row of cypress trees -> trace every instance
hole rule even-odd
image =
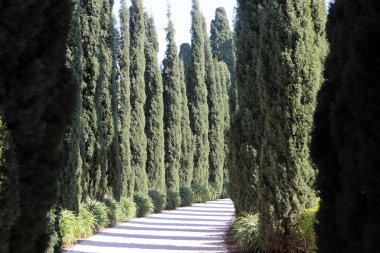
[[[266,252],[292,252],[292,235],[295,222],[305,208],[314,206],[316,195],[322,200],[315,224],[318,252],[378,252],[380,239],[377,230],[379,219],[377,214],[380,209],[378,198],[380,191],[378,182],[379,144],[379,51],[374,45],[379,42],[379,23],[380,6],[378,1],[365,1],[337,0],[331,3],[327,25],[327,37],[331,47],[329,51],[326,36],[326,16],[325,1],[238,0],[236,31],[237,58],[236,63],[236,81],[238,97],[238,108],[231,121],[231,137],[229,143],[228,166],[230,174],[230,194],[235,204],[237,215],[248,212],[259,213],[259,227],[260,247]]]
[[[236,96],[234,81],[234,53],[233,34],[229,27],[224,9],[217,9],[210,40],[205,20],[200,11],[198,0],[193,0],[192,21],[192,44],[182,45],[179,53],[174,38],[174,24],[168,10],[167,47],[161,70],[157,58],[159,46],[153,18],[144,11],[142,0],[132,0],[129,9],[125,0],[121,1],[118,26],[112,12],[113,0],[61,1],[45,0],[41,6],[38,1],[33,1],[18,10],[12,3],[1,8],[1,21],[8,26],[1,30],[3,39],[16,40],[12,34],[17,27],[25,29],[15,43],[6,44],[1,39],[0,140],[0,197],[1,201],[0,224],[0,252],[51,252],[59,240],[56,233],[58,209],[63,208],[78,212],[80,203],[90,198],[101,199],[107,195],[119,200],[123,197],[132,197],[136,194],[148,196],[148,189],[177,192],[181,186],[190,187],[195,184],[205,188],[212,186],[220,196],[227,176],[225,162],[227,147],[226,143],[230,115],[235,108]],[[27,20],[33,23],[21,23]]]

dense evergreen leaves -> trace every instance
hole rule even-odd
[[[257,83],[256,78],[256,69],[258,65],[258,59],[257,59],[259,44],[258,40],[259,32],[259,18],[258,11],[260,0],[238,0],[236,31],[237,60],[236,65],[236,82],[239,100],[238,110],[233,116],[231,120],[228,160],[228,168],[230,183],[230,194],[235,206],[236,212],[239,216],[242,212],[257,212],[257,180],[259,157],[261,125]]]
[[[207,101],[207,89],[205,79],[205,36],[203,30],[203,18],[199,8],[199,4],[198,0],[192,0],[192,13],[191,11],[192,20],[191,30],[192,36],[191,59],[191,80],[189,84],[189,94],[190,116],[191,126],[195,139],[194,168],[194,175],[193,182],[206,186],[208,185],[209,154],[210,150],[209,145],[208,129],[209,125],[208,120],[208,115],[209,111]]]
[[[164,100],[164,117],[165,139],[165,160],[166,182],[167,189],[175,193],[179,193],[179,175],[181,155],[181,140],[182,142],[181,129],[182,110],[181,106],[182,102],[180,62],[177,47],[173,37],[175,32],[173,23],[171,19],[170,12],[168,10],[168,17],[169,21],[167,29],[167,35],[166,39],[168,43],[165,56],[163,63]]]
[[[129,23],[129,12],[125,0],[121,0],[121,4],[119,16],[120,20],[120,35],[118,51],[118,60],[120,77],[119,84],[119,107],[120,129],[119,141],[120,141],[120,157],[122,169],[121,173],[122,185],[122,193],[124,196],[133,197],[134,193],[134,173],[131,167],[130,133],[130,127],[131,123],[130,121],[131,113],[130,90],[130,78],[129,74],[130,68],[130,46]]]
[[[317,183],[322,201],[317,218],[319,222],[317,227],[318,239],[318,251],[322,253],[329,252],[375,252],[379,250],[380,240],[378,229],[380,223],[379,214],[380,206],[379,202],[380,190],[379,182],[380,144],[379,140],[380,126],[379,96],[380,92],[379,73],[380,73],[379,62],[380,52],[377,46],[380,42],[380,5],[378,1],[347,1],[337,0],[331,5],[327,31],[331,52],[327,60],[325,74],[326,80],[318,96],[318,105],[315,117],[315,127],[312,145],[312,154],[319,170]]]
[[[146,31],[145,54],[146,67],[145,72],[145,79],[147,99],[145,106],[146,114],[146,123],[145,132],[147,136],[147,158],[146,169],[149,181],[148,184],[150,189],[154,189],[162,192],[166,192],[165,177],[164,152],[164,124],[163,119],[164,115],[163,86],[161,74],[158,64],[157,56],[159,48],[157,36],[153,18],[146,14],[145,17]]]
[[[260,43],[258,73],[257,80],[262,124],[259,175],[259,190],[260,234],[261,246],[267,251],[291,251],[291,235],[295,217],[309,205],[315,205],[313,188],[315,172],[310,161],[309,150],[310,139],[313,122],[313,115],[316,104],[316,95],[322,82],[322,65],[325,55],[324,22],[324,1],[279,1],[265,0],[260,23]]]
[[[230,112],[231,116],[236,110],[237,102],[237,92],[235,82],[235,67],[236,61],[235,50],[234,35],[230,28],[229,23],[227,17],[226,10],[222,7],[218,7],[215,12],[215,18],[211,22],[211,36],[210,36],[212,51],[216,59],[220,61],[224,61],[227,65],[230,73],[231,79],[231,84],[228,88],[228,92],[230,97]]]
[[[188,43],[184,43],[180,45],[180,51],[179,55],[181,60],[183,61],[185,78],[186,84],[190,84],[191,82],[191,75],[192,55],[191,45]],[[189,92],[188,89],[187,92]]]
[[[47,224],[49,211],[58,199],[60,173],[64,168],[65,164],[60,147],[63,140],[67,124],[71,116],[75,88],[69,70],[65,68],[65,52],[66,42],[70,20],[71,6],[70,1],[54,0],[35,1],[2,1],[0,11],[0,107],[2,119],[6,126],[10,140],[5,142],[17,164],[19,181],[14,174],[15,180],[12,184],[17,186],[18,190],[19,203],[17,198],[10,200],[8,191],[3,191],[2,186],[6,187],[9,182],[1,182],[0,190],[2,202],[0,208],[15,207],[14,214],[9,216],[6,224],[0,224],[0,231],[7,230],[11,224],[10,237],[8,231],[1,232],[1,250],[5,252],[32,253],[43,252],[47,249],[49,237]],[[9,170],[13,170],[11,165],[6,171],[1,170],[1,174],[6,173],[0,180],[10,179]],[[7,215],[9,210],[1,215],[3,223],[3,214]],[[12,223],[18,213],[19,215],[12,225]],[[7,201],[14,201],[13,205]]]
[[[144,107],[146,100],[144,74],[145,76],[145,59],[144,55],[145,35],[144,11],[143,9],[142,0],[132,0],[132,5],[130,9],[130,68],[131,96],[131,121],[130,134],[131,156],[131,165],[135,175],[135,192],[144,196],[148,194],[148,178],[145,170],[146,162],[146,154],[147,140],[145,132],[145,116]]]

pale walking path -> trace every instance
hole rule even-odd
[[[103,231],[88,239],[76,245],[73,249],[65,252],[72,253],[174,253],[178,252],[197,253],[228,253],[224,243],[224,236],[231,223],[234,212],[234,208],[231,199],[221,199],[200,204],[194,204],[190,207],[182,207],[172,211],[165,211],[159,214],[154,214],[147,217],[134,219],[130,221]]]

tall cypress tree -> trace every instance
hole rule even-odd
[[[380,161],[379,154],[380,150],[379,141],[380,124],[379,99],[380,89],[379,76],[380,70],[378,61],[380,54],[379,48],[374,46],[380,42],[380,6],[378,1],[348,1],[336,0],[330,8],[327,29],[327,33],[330,44],[330,54],[327,59],[325,74],[326,80],[318,96],[318,104],[315,116],[315,127],[312,144],[312,154],[319,170],[317,181],[317,185],[320,192],[321,204],[318,214],[317,235],[318,252],[377,252],[380,246],[380,239],[377,231],[380,221],[378,214],[380,207],[378,199],[380,193],[378,165]]]
[[[218,7],[215,12],[215,18],[211,22],[211,36],[210,36],[212,51],[215,57],[220,61],[224,61],[227,65],[230,73],[231,79],[231,84],[228,88],[228,93],[230,97],[230,112],[231,116],[236,110],[237,102],[237,92],[235,82],[235,69],[236,61],[235,50],[234,35],[230,28],[225,9],[222,7]]]
[[[180,186],[190,187],[193,177],[193,159],[195,148],[194,144],[194,140],[190,125],[190,121],[188,103],[186,88],[187,87],[185,79],[185,74],[183,61],[180,59],[180,75],[181,95],[182,99],[181,108],[181,137],[182,135],[181,142],[181,156],[180,161],[179,180]]]
[[[8,130],[13,158],[17,163],[19,180],[11,183],[17,185],[19,196],[19,216],[12,226],[9,241],[9,248],[4,252],[44,252],[48,246],[49,233],[47,227],[49,211],[58,200],[60,174],[65,165],[60,148],[66,131],[66,127],[72,112],[72,107],[75,88],[73,84],[69,70],[65,68],[65,52],[66,42],[70,20],[71,6],[70,1],[47,0],[43,1],[13,2],[2,2],[0,10],[0,77],[0,111]],[[2,202],[1,206],[7,206],[7,202]],[[7,187],[6,183],[0,186]]]
[[[236,213],[239,215],[244,212],[257,212],[257,174],[259,159],[259,152],[261,140],[260,136],[261,130],[260,114],[258,96],[258,92],[256,76],[257,58],[259,43],[258,39],[259,33],[259,5],[262,0],[238,0],[236,31],[237,60],[236,65],[236,82],[239,100],[238,101],[238,110],[231,119],[231,127],[228,148],[228,154],[227,165],[229,174],[230,186],[230,194],[235,206]]]
[[[175,32],[173,23],[171,19],[171,14],[169,9],[168,14],[168,23],[166,39],[168,43],[163,64],[164,99],[164,117],[165,139],[165,160],[166,182],[167,189],[175,192],[179,192],[179,174],[181,154],[181,138],[182,140],[181,131],[181,106],[182,102],[181,87],[180,64],[177,47],[174,38],[174,34]]]
[[[194,175],[193,182],[206,186],[208,185],[209,169],[209,145],[208,130],[209,126],[208,119],[207,89],[205,81],[205,51],[204,53],[205,46],[202,15],[199,8],[199,0],[192,0],[192,12],[191,10],[192,21],[191,29],[192,35],[191,59],[192,61],[191,70],[192,80],[189,84],[189,97],[191,126],[195,139],[194,168]]]
[[[205,66],[205,81],[207,88],[208,97],[207,97],[209,112],[208,118],[209,124],[209,131],[208,129],[210,150],[209,157],[209,181],[217,190],[220,195],[222,191],[223,181],[224,142],[224,107],[221,103],[221,89],[219,77],[216,78],[217,65],[217,61],[214,61],[207,29],[205,18],[203,16],[203,32],[204,36]]]
[[[145,22],[146,26],[146,34],[145,57],[146,64],[145,77],[147,100],[145,108],[146,112],[146,123],[145,132],[147,136],[147,162],[146,167],[149,183],[149,188],[155,189],[166,193],[165,176],[164,151],[164,124],[163,119],[164,115],[163,86],[161,73],[158,64],[157,53],[158,55],[159,47],[158,40],[153,17],[150,17],[146,14]]]
[[[81,1],[81,13],[83,53],[83,69],[85,70],[83,73],[83,89],[82,93],[83,101],[83,116],[85,151],[84,181],[83,196],[84,198],[91,194],[92,196],[95,191],[95,185],[100,179],[100,175],[99,166],[96,162],[95,155],[97,148],[97,142],[96,138],[98,133],[98,120],[96,102],[95,100],[99,77],[99,49],[100,27],[100,22],[99,20],[101,8],[101,4],[100,0],[89,0],[85,2]]]
[[[72,74],[74,78],[76,94],[74,106],[74,114],[68,132],[67,132],[64,144],[66,164],[60,183],[60,196],[59,205],[63,208],[77,212],[79,211],[79,205],[82,199],[82,174],[84,147],[82,113],[82,90],[83,68],[82,63],[83,59],[82,42],[82,35],[80,17],[81,12],[80,3],[78,0],[73,0],[73,13],[70,25],[70,31],[67,44],[66,56],[67,55],[66,65],[70,67]]]
[[[135,192],[144,195],[148,193],[148,181],[145,168],[146,164],[146,155],[147,141],[145,133],[145,121],[144,108],[146,100],[144,75],[145,73],[145,59],[144,54],[145,32],[144,13],[142,0],[132,0],[132,5],[130,9],[130,70],[131,92],[131,126],[130,130],[131,160],[131,165],[135,175]]]
[[[118,108],[119,104],[118,99],[118,95],[120,92],[118,83],[118,79],[119,75],[117,67],[117,46],[118,32],[116,29],[116,20],[112,13],[112,7],[109,12],[110,19],[109,26],[110,41],[109,43],[110,47],[110,51],[112,58],[111,70],[110,83],[111,107],[112,119],[112,138],[108,155],[109,164],[108,175],[108,183],[112,190],[113,195],[116,200],[120,200],[123,195],[122,165],[120,144],[119,133],[119,129],[120,125]],[[111,2],[111,6],[114,4]]]
[[[260,238],[262,247],[268,251],[291,251],[291,242],[290,237],[294,223],[294,219],[307,205],[313,205],[314,193],[313,187],[315,172],[310,161],[309,150],[310,138],[313,122],[313,115],[316,104],[316,94],[320,87],[322,80],[322,63],[326,52],[319,48],[324,47],[323,27],[323,23],[316,25],[315,20],[316,10],[323,10],[324,1],[279,1],[265,0],[260,24],[260,43],[258,77],[259,97],[263,123],[262,142],[260,153],[259,183]],[[319,18],[323,18],[322,14]]]
[[[120,125],[120,134],[119,138],[120,144],[120,149],[122,172],[122,189],[121,191],[124,196],[132,197],[134,193],[134,172],[131,167],[130,133],[131,104],[130,99],[130,52],[129,17],[129,11],[126,5],[125,0],[121,0],[121,6],[119,15],[120,19],[120,38],[119,42],[120,44],[118,52],[118,60],[120,75],[119,87],[120,87],[119,109]]]

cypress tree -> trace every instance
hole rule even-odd
[[[324,47],[323,28],[323,23],[316,25],[315,20],[316,10],[323,10],[324,1],[279,1],[265,0],[260,25],[260,42],[258,76],[258,85],[260,105],[263,123],[262,142],[260,153],[259,182],[260,242],[265,251],[291,251],[291,235],[295,217],[307,206],[314,205],[314,191],[312,187],[314,182],[315,172],[310,161],[309,150],[310,138],[313,122],[313,115],[316,104],[316,94],[320,87],[322,80],[322,64],[325,53],[320,47]],[[322,12],[319,18],[323,18]]]
[[[165,177],[164,150],[164,124],[163,119],[164,115],[163,86],[161,74],[158,64],[157,54],[159,50],[159,46],[153,17],[150,17],[146,14],[145,22],[146,26],[146,34],[145,57],[146,64],[145,77],[147,100],[145,108],[146,112],[146,123],[145,132],[147,136],[147,162],[146,167],[149,183],[149,188],[158,190],[162,192],[166,192]]]
[[[98,90],[99,74],[99,55],[100,22],[99,20],[101,8],[101,4],[100,0],[89,0],[85,2],[81,0],[81,21],[82,27],[83,69],[85,70],[83,73],[83,89],[82,93],[83,103],[83,119],[84,131],[85,153],[84,179],[83,196],[85,198],[89,195],[94,196],[96,182],[99,182],[101,172],[99,166],[95,160],[95,153],[97,149],[97,142],[96,138],[98,134],[98,119],[96,103],[96,91]]]
[[[219,77],[216,78],[218,68],[217,65],[217,61],[214,61],[207,31],[206,22],[203,16],[204,51],[205,51],[205,81],[207,88],[208,97],[207,97],[209,112],[208,119],[209,125],[208,129],[210,151],[209,154],[209,181],[216,189],[219,194],[222,192],[223,180],[224,145],[224,107],[221,103],[221,89]]]
[[[82,184],[83,150],[84,146],[83,133],[82,110],[82,86],[83,68],[82,63],[83,59],[82,42],[82,37],[80,17],[81,12],[80,3],[78,0],[73,0],[72,3],[73,9],[73,13],[70,25],[70,30],[68,38],[66,53],[66,64],[71,70],[74,80],[76,94],[74,106],[74,113],[70,123],[70,127],[66,135],[64,144],[66,165],[60,183],[60,194],[59,205],[63,208],[77,212],[79,211],[79,205],[82,199]]]
[[[194,175],[193,182],[206,186],[208,185],[209,169],[209,149],[208,127],[209,127],[208,118],[207,89],[205,81],[205,51],[204,53],[205,46],[202,15],[199,8],[199,0],[192,0],[192,9],[191,14],[192,18],[191,33],[192,31],[191,62],[192,60],[191,69],[191,80],[189,87],[189,96],[191,128],[195,138],[194,169]]]
[[[174,34],[175,32],[173,23],[171,19],[171,14],[168,10],[168,23],[166,39],[168,43],[163,64],[164,99],[164,118],[165,140],[165,161],[166,183],[167,189],[175,192],[179,192],[179,174],[181,154],[181,120],[182,116],[181,106],[182,102],[181,87],[180,64],[177,48],[174,38]]]
[[[380,176],[378,168],[380,147],[379,142],[380,123],[379,102],[380,87],[379,82],[379,48],[374,46],[380,42],[379,35],[380,22],[379,18],[380,10],[379,1],[347,1],[337,0],[330,6],[327,33],[330,44],[330,53],[326,63],[325,76],[326,80],[318,96],[318,104],[315,116],[315,127],[312,143],[312,156],[319,170],[317,184],[321,199],[320,210],[317,215],[318,223],[316,228],[318,252],[377,252],[380,246],[380,239],[377,231],[380,221],[378,214],[380,207],[378,199],[380,191],[379,180]]]
[[[49,232],[47,227],[49,211],[58,200],[60,174],[64,169],[65,163],[60,148],[66,131],[66,127],[72,113],[72,98],[76,96],[74,87],[69,70],[65,68],[65,50],[71,11],[71,1],[46,0],[44,1],[10,2],[0,4],[0,108],[3,122],[5,122],[10,138],[12,157],[17,164],[19,181],[11,182],[18,188],[19,198],[19,215],[11,228],[9,240],[9,248],[5,252],[29,253],[34,252],[45,252],[48,246]],[[1,202],[2,208],[9,204],[16,205],[17,197],[14,203]],[[8,227],[14,217],[9,217]],[[8,187],[6,183],[0,187]],[[16,207],[14,214],[18,212]],[[2,241],[1,247],[5,246]]]
[[[120,125],[120,134],[119,138],[120,144],[120,149],[122,172],[122,189],[121,191],[124,196],[132,197],[134,193],[134,173],[131,167],[130,133],[131,104],[130,99],[130,52],[129,17],[129,11],[126,5],[125,0],[121,0],[121,6],[119,15],[120,19],[120,38],[119,42],[120,44],[118,54],[118,59],[120,75],[119,87],[120,87],[119,109]]]
[[[191,49],[191,45],[188,43],[184,43],[180,45],[180,51],[179,55],[181,60],[183,61],[184,72],[186,84],[189,84],[191,81],[191,64],[192,66],[191,54],[192,50]],[[187,92],[188,94],[188,91]]]
[[[135,192],[140,194],[147,195],[148,191],[148,181],[145,168],[146,164],[146,155],[147,141],[145,133],[145,121],[144,108],[146,100],[144,75],[145,73],[145,60],[144,53],[145,33],[144,14],[142,0],[132,0],[132,5],[130,9],[130,71],[131,93],[131,126],[130,131],[131,159],[131,165],[135,175]]]
[[[239,215],[245,212],[257,212],[257,180],[259,157],[259,152],[261,140],[260,136],[261,130],[260,114],[258,96],[258,91],[256,78],[257,58],[259,44],[258,40],[259,30],[259,18],[258,7],[261,1],[243,0],[239,0],[237,12],[236,35],[237,58],[236,67],[236,82],[239,100],[238,101],[238,110],[231,119],[231,123],[230,136],[228,144],[228,151],[227,166],[229,174],[230,186],[230,194],[235,206],[236,214]]]
[[[109,13],[111,22],[109,23],[110,43],[110,51],[112,56],[112,60],[110,82],[110,86],[112,121],[112,139],[108,156],[109,163],[108,178],[108,183],[112,190],[113,195],[116,200],[120,200],[123,195],[122,165],[121,156],[119,133],[119,129],[120,125],[119,118],[118,105],[119,107],[118,96],[119,92],[118,79],[119,75],[117,67],[117,45],[118,33],[116,29],[116,20],[112,13],[112,7]],[[111,2],[111,6],[114,4]]]
[[[220,61],[224,61],[227,65],[230,73],[231,79],[231,84],[228,88],[228,93],[230,97],[230,106],[229,110],[231,115],[236,111],[237,101],[237,92],[235,82],[235,69],[236,61],[235,50],[234,35],[230,28],[225,9],[222,7],[218,7],[215,12],[215,18],[211,22],[211,34],[210,38],[213,55]]]
[[[182,60],[180,60],[180,75],[181,95],[182,99],[181,108],[181,137],[182,135],[181,142],[181,156],[180,161],[179,180],[180,186],[190,187],[193,177],[193,167],[194,145],[194,140],[190,125],[188,102],[186,89],[187,85],[186,86],[185,76],[184,65]]]

